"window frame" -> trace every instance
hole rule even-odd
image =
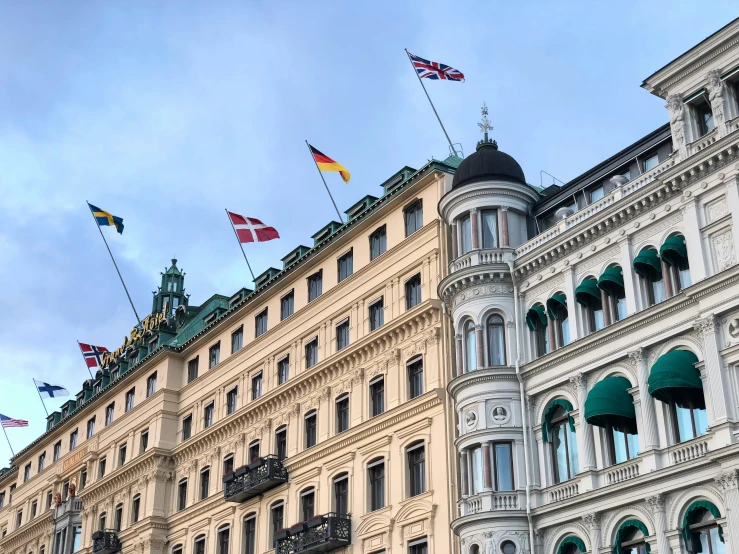
[[[210,427],[214,424],[215,420],[215,403],[216,402],[212,401],[204,406],[203,413],[203,428],[206,429]]]
[[[220,341],[218,341],[209,347],[208,364],[209,365],[208,369],[211,369],[220,363]]]
[[[306,342],[304,346],[305,360],[305,368],[308,369],[318,364],[318,338],[317,336]],[[308,356],[309,348],[315,353],[314,360],[311,364],[312,358]]]
[[[289,317],[294,314],[294,288],[289,291],[280,298],[280,309],[281,321],[283,321]]]
[[[309,303],[319,298],[322,294],[322,268],[307,277],[308,297],[308,301]],[[313,287],[316,290],[312,290]]]
[[[386,224],[383,224],[369,235],[370,262],[375,260],[387,251],[387,235]],[[377,244],[377,252],[375,252],[375,240]]]
[[[506,366],[508,357],[506,339],[506,324],[505,319],[500,313],[490,313],[485,320],[485,331],[487,346],[487,359],[489,367],[501,367]],[[503,359],[501,364],[494,363],[493,354],[494,351],[491,331],[498,328],[501,341],[501,347]],[[496,318],[500,322],[493,322]]]
[[[376,417],[385,413],[385,375],[383,374],[375,377],[368,383],[370,398],[369,406],[370,410],[370,417]],[[375,398],[380,396],[380,401],[382,405],[380,411],[375,410],[376,407]],[[378,384],[381,384],[381,389],[377,394],[372,388]]]
[[[368,499],[368,512],[380,510],[386,507],[386,461],[384,457],[376,457],[368,462],[366,467],[367,475]],[[380,466],[382,471],[381,475],[375,475],[373,471]],[[376,497],[377,492],[381,493],[381,499]],[[382,482],[376,489],[375,483]]]
[[[199,481],[198,485],[199,489],[199,501],[206,500],[209,496],[211,486],[210,483],[210,466],[206,466],[200,470],[199,475]]]
[[[412,358],[406,362],[406,381],[408,389],[408,395],[407,393],[408,400],[412,400],[421,396],[425,393],[425,387],[424,362],[422,354]],[[420,374],[420,390],[416,392],[413,385],[415,377]],[[420,371],[413,372],[413,366],[415,366],[420,363]]]
[[[146,398],[150,397],[156,393],[157,375],[156,371],[147,377],[146,388]]]
[[[289,374],[290,364],[289,353],[278,360],[276,365],[277,367],[277,372],[278,386],[288,381],[289,379]]]
[[[423,227],[423,203],[421,198],[416,198],[409,203],[403,208],[404,222],[405,238],[407,238]]]
[[[257,338],[264,334],[268,331],[268,307],[265,307],[262,311],[255,315],[255,338]]]
[[[127,413],[132,410],[135,406],[135,386],[125,393],[125,398],[124,413]]]
[[[188,478],[183,478],[178,481],[177,498],[177,512],[181,511],[187,508],[187,498]]]
[[[404,284],[406,311],[409,311],[423,302],[422,295],[422,284],[421,273],[419,272],[407,279]]]
[[[258,399],[262,396],[263,392],[263,373],[261,370],[250,376],[251,394],[251,400],[254,401]]]
[[[182,440],[189,440],[192,436],[192,423],[193,417],[192,412],[182,418]]]
[[[570,415],[568,411],[563,409],[563,415],[551,419],[551,429],[550,433],[551,439],[550,443],[551,447],[552,466],[554,474],[554,483],[559,484],[567,482],[576,477],[577,473],[573,473],[571,466],[571,461],[568,426],[570,425],[569,420]],[[559,464],[556,451],[555,438],[556,428],[561,426],[565,429],[563,434],[565,441],[565,458],[567,465],[567,479],[560,481],[559,472]],[[577,451],[577,440],[574,447]]]
[[[305,414],[303,418],[304,433],[304,451],[317,445],[318,432],[317,431],[317,409],[312,409]],[[310,426],[309,425],[309,420],[312,420]],[[310,430],[312,430],[312,435],[309,434]]]
[[[234,413],[238,408],[238,385],[234,385],[232,388],[227,391],[226,396],[226,415],[230,415]]]
[[[287,425],[282,425],[275,430],[275,452],[279,461],[284,461],[287,457],[287,432],[288,428]],[[279,434],[284,436],[284,441],[280,436],[279,438]]]
[[[337,352],[349,346],[350,344],[350,320],[348,317],[335,325],[336,345],[336,350]]]
[[[339,283],[343,281],[349,277],[353,275],[353,248],[351,248],[343,254],[337,258],[337,282]]]
[[[243,348],[243,325],[242,324],[231,333],[231,354],[234,354]]]
[[[335,411],[336,415],[335,420],[336,435],[337,434],[350,430],[350,400],[348,392],[338,396],[335,400]]]
[[[187,382],[188,384],[197,379],[198,377],[199,356],[195,356],[195,357],[187,361]]]
[[[416,440],[405,448],[405,458],[407,473],[407,498],[418,496],[427,492],[426,451],[426,444],[424,440]],[[413,461],[410,456],[415,455],[420,451],[422,452],[422,459]],[[422,490],[415,490],[416,483],[420,486]],[[419,475],[415,474],[419,471]]]
[[[369,332],[372,332],[384,326],[384,296],[379,297],[368,304],[368,310]]]

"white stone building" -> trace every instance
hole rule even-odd
[[[439,214],[447,226],[452,260],[438,288],[456,333],[456,371],[448,386],[456,417],[458,511],[451,527],[460,538],[462,554],[550,554],[601,553],[666,554],[739,552],[739,379],[739,273],[734,246],[739,238],[739,18],[647,78],[641,86],[665,100],[670,122],[563,186],[540,190],[527,184],[521,167],[485,135],[477,150],[458,166],[451,189],[439,202]]]

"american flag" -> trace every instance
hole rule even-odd
[[[262,242],[280,238],[276,229],[263,223],[260,219],[246,217],[227,211],[229,217],[236,233],[240,243],[257,242]]]
[[[82,354],[88,368],[101,367],[102,359],[102,355],[108,352],[108,349],[104,347],[81,343],[78,342]]]
[[[0,425],[4,428],[20,427],[24,427],[28,426],[28,421],[24,420],[17,419],[11,418],[0,413]]]
[[[464,81],[464,77],[463,73],[447,65],[437,62],[433,62],[414,55],[408,52],[410,58],[413,65],[417,72],[419,78],[427,78],[435,80]]]

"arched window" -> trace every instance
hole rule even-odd
[[[550,351],[550,347],[548,339],[546,309],[540,304],[536,304],[528,311],[525,319],[528,327],[531,332],[534,349],[534,354],[536,358],[544,355]]]
[[[584,407],[585,420],[590,424],[603,428],[609,456],[609,466],[632,459],[637,455],[639,448],[635,410],[632,397],[629,391],[631,384],[624,376],[609,376],[596,383],[589,392]]]
[[[614,323],[623,319],[628,315],[626,306],[625,291],[622,270],[620,266],[616,265],[605,269],[598,280],[598,287],[602,292],[600,297],[604,300],[603,307],[603,312],[606,325]]]
[[[306,521],[312,518],[315,514],[315,491],[313,487],[309,487],[300,493],[300,505],[301,521]]]
[[[349,501],[348,496],[348,473],[345,472],[340,474],[333,479],[333,511],[344,516],[349,513],[348,508]]]
[[[256,554],[256,513],[249,513],[243,519],[243,532],[244,554]]]
[[[406,453],[408,476],[408,496],[411,497],[424,493],[426,490],[425,451],[425,445],[423,441],[416,441],[407,447]]]
[[[476,333],[474,324],[470,319],[464,323],[464,340],[465,362],[465,367],[467,372],[473,371],[477,369],[476,344]]]
[[[553,467],[553,472],[555,483],[561,483],[574,477],[579,471],[577,443],[574,425],[574,420],[570,414],[573,409],[571,404],[566,399],[556,399],[549,402],[544,414],[542,429],[542,437],[545,442],[550,442]]]
[[[670,285],[671,291],[675,294],[679,293],[682,289],[686,288],[692,284],[686,244],[685,238],[678,233],[667,238],[660,248],[660,257],[663,264],[663,272]]]
[[[592,333],[604,328],[605,324],[604,315],[604,308],[602,300],[602,292],[598,285],[598,280],[592,277],[586,277],[575,290],[575,296],[577,301],[582,307],[583,318],[587,332]]]
[[[572,535],[563,539],[560,544],[556,553],[557,554],[584,554],[586,551],[586,547],[583,541],[577,536]]]
[[[626,520],[618,529],[615,536],[613,554],[649,554],[649,547],[645,541],[645,537],[649,534],[645,525],[640,520]]]
[[[486,323],[488,346],[488,360],[489,366],[502,366],[506,365],[506,350],[505,339],[504,320],[500,315],[494,314],[489,316]]]
[[[174,546],[173,545],[171,552],[171,554],[183,554],[183,546],[182,544],[178,544]]]
[[[652,306],[666,299],[664,282],[662,272],[662,265],[658,253],[654,248],[649,247],[641,250],[633,262],[634,271],[640,276],[641,287],[645,301],[645,306]]]
[[[217,536],[217,554],[229,554],[230,532],[230,525],[224,525],[218,529]]]
[[[269,544],[275,546],[275,539],[274,539],[276,532],[282,530],[284,527],[284,501],[277,501],[271,505],[270,512],[270,524]]]
[[[193,554],[205,554],[205,546],[206,540],[205,535],[200,535],[194,539],[194,543]]]
[[[566,345],[570,343],[569,322],[569,316],[567,306],[567,299],[565,295],[561,293],[555,293],[547,301],[547,312],[552,323],[549,333],[549,337],[550,347],[558,348]]]
[[[725,554],[726,550],[723,533],[716,520],[721,518],[721,514],[714,504],[704,500],[692,503],[686,510],[682,524],[682,535],[687,551],[696,554]]]
[[[367,471],[369,494],[369,511],[374,511],[385,507],[385,466],[384,459],[380,457],[372,460],[367,464]]]

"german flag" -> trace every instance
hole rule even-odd
[[[316,164],[321,171],[332,172],[339,172],[345,183],[349,182],[351,177],[349,172],[345,167],[319,151],[311,145],[309,144],[310,150],[314,158]]]

